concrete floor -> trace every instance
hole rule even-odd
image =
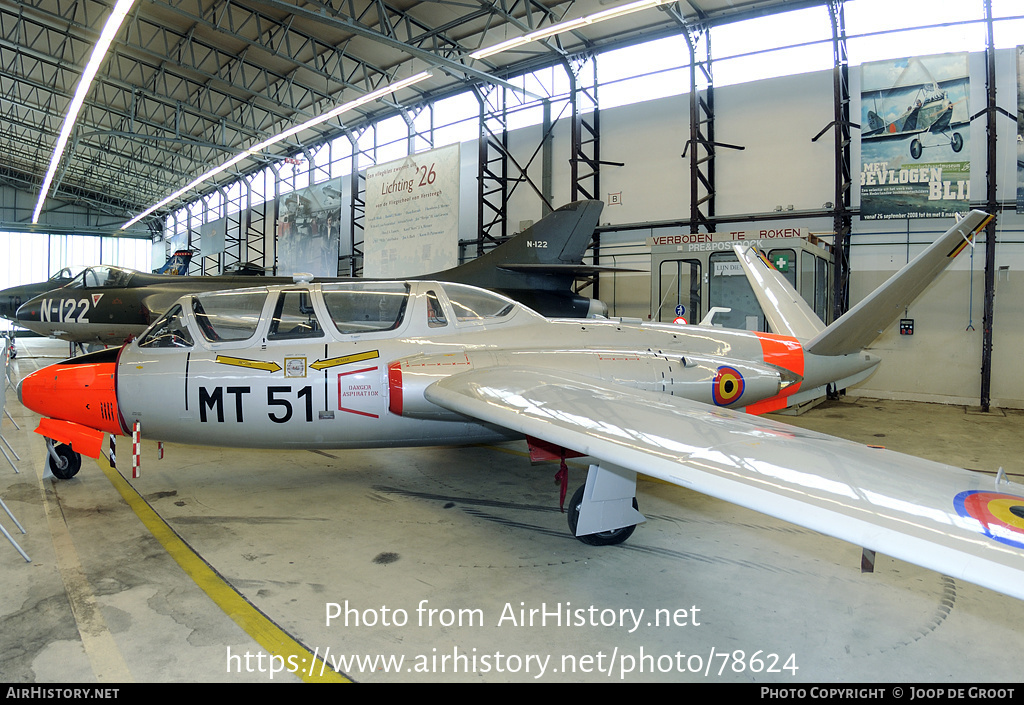
[[[879,555],[875,573],[860,573],[860,548],[674,486],[642,480],[637,488],[640,508],[648,519],[625,545],[591,548],[569,537],[549,465],[530,466],[523,443],[463,448],[285,453],[167,445],[161,461],[154,443],[144,442],[141,478],[127,481],[88,458],[76,479],[61,482],[44,473],[44,443],[33,431],[36,421],[7,389],[6,416],[0,429],[20,457],[16,471],[0,457],[0,496],[28,533],[20,534],[4,513],[0,520],[28,554],[28,563],[0,536],[0,683],[250,682],[298,681],[296,671],[320,673],[312,655],[336,664],[340,656],[379,660],[339,665],[347,679],[365,682],[506,681],[836,682],[1013,682],[1021,679],[1017,655],[1024,650],[1024,602]],[[1023,411],[979,415],[957,407],[850,398],[780,420],[991,473],[1004,466],[1017,482],[1024,453]],[[13,380],[62,356],[65,345],[25,339],[11,372]],[[585,479],[585,467],[573,464],[570,492]]]

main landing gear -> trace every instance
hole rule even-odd
[[[620,544],[630,537],[638,524],[646,520],[638,511],[635,495],[636,483],[636,472],[613,466],[590,465],[586,484],[578,488],[572,497],[567,512],[567,517],[570,530],[581,542],[595,546]]]
[[[52,439],[46,438],[47,452],[47,464],[50,471],[56,478],[64,480],[73,478],[81,469],[82,461],[81,455],[72,449],[70,445],[64,444],[56,444]]]
[[[942,134],[948,139],[950,147],[954,152],[959,153],[962,149],[964,144],[962,136],[956,132],[950,133],[943,132]],[[913,159],[919,159],[923,153],[923,149],[930,146],[943,146],[941,145],[923,145],[920,139],[914,138],[910,144],[910,153]]]

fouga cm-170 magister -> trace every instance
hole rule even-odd
[[[587,479],[568,504],[568,519],[574,535],[590,544],[612,544],[626,539],[643,519],[634,500],[637,472],[733,502],[904,560],[1024,599],[1024,487],[968,471],[795,428],[756,415],[823,394],[829,384],[844,387],[866,377],[880,361],[864,349],[968,243],[989,217],[972,211],[860,304],[826,328],[779,273],[750,248],[736,247],[740,261],[762,299],[774,333],[602,320],[549,320],[503,296],[465,285],[432,281],[309,283],[187,295],[137,339],[121,348],[69,359],[28,375],[19,385],[20,401],[43,416],[38,431],[48,439],[49,467],[58,478],[77,473],[82,452],[98,458],[106,434],[127,433],[137,422],[148,439],[223,446],[320,449],[472,443],[527,437],[531,446],[592,457]]]

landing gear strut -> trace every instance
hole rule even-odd
[[[70,479],[78,473],[82,464],[82,456],[73,450],[69,444],[55,444],[53,440],[46,438],[47,450],[47,462],[49,469],[54,476],[63,480]]]
[[[581,542],[594,546],[620,544],[630,537],[638,524],[646,519],[638,512],[635,494],[636,472],[612,466],[591,465],[588,473],[587,482],[575,492],[569,504],[567,515],[570,530]]]
[[[943,136],[949,140],[949,144],[953,152],[958,153],[961,151],[964,145],[963,138],[960,133],[954,131],[951,135],[947,132],[942,132]],[[910,153],[913,159],[917,160],[921,157],[924,149],[930,147],[942,146],[940,145],[924,145],[920,139],[914,138],[910,144]]]

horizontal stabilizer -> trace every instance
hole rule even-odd
[[[639,273],[648,271],[640,269],[579,264],[537,264],[507,263],[500,266],[501,269],[520,272],[537,273],[566,274],[570,275],[625,272]]]
[[[806,347],[807,352],[817,355],[834,356],[856,353],[870,345],[884,329],[899,317],[903,311],[963,249],[971,243],[974,235],[988,224],[993,217],[981,211],[974,210],[948,230],[927,248],[877,289],[811,340]]]
[[[807,340],[819,334],[826,326],[790,283],[755,247],[745,244],[736,244],[734,250],[773,333],[791,336],[803,340]]]

